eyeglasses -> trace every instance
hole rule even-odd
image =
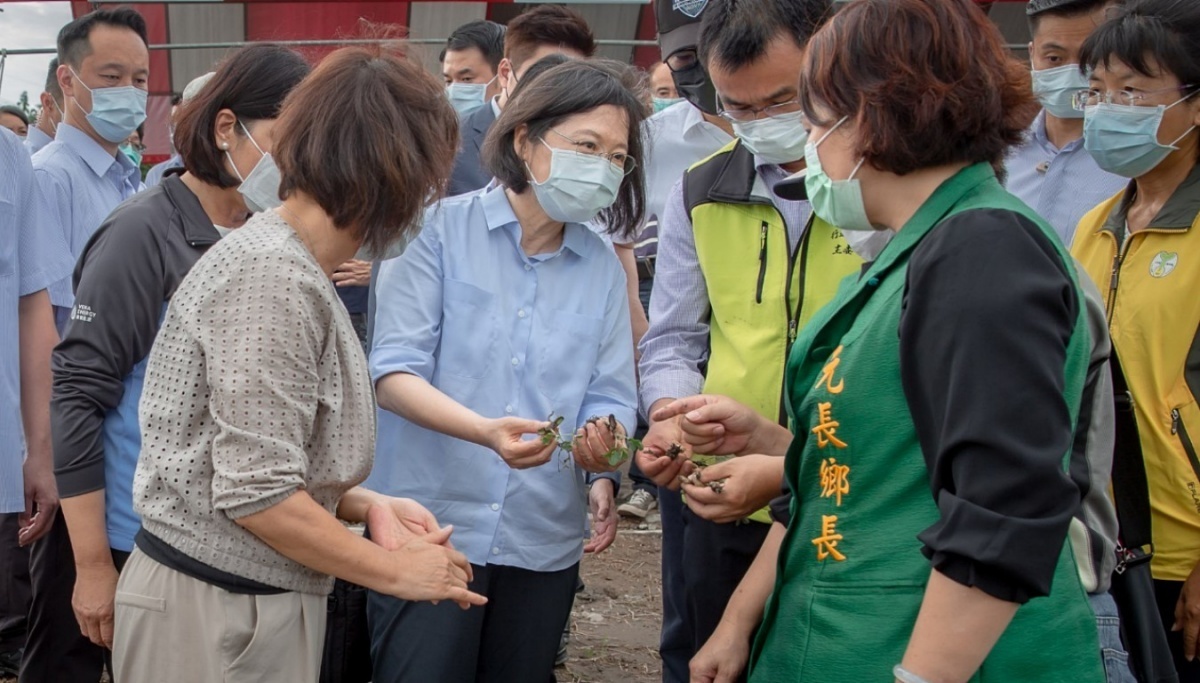
[[[551,132],[571,144],[575,148],[571,150],[563,150],[586,156],[600,157],[604,159],[627,175],[633,171],[637,165],[636,159],[623,152],[614,152],[610,153],[604,150],[596,143],[589,141],[581,141],[575,140],[551,128]]]
[[[666,63],[672,72],[686,71],[696,65],[698,61],[697,51],[694,47],[673,52],[666,60]]]
[[[723,105],[719,110],[718,115],[731,122],[743,123],[758,119],[761,115],[768,118],[772,118],[795,113],[801,110],[801,105],[798,99],[788,101],[763,107],[726,109]]]
[[[1115,92],[1102,92],[1096,88],[1080,90],[1074,93],[1072,97],[1072,105],[1075,110],[1082,111],[1086,108],[1101,103],[1114,104],[1126,106],[1158,106],[1153,104],[1145,104],[1146,99],[1158,94],[1180,92],[1190,90],[1197,86],[1184,85],[1151,91],[1125,90]]]

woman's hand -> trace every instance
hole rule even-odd
[[[785,428],[767,421],[753,409],[726,396],[714,395],[697,395],[674,401],[653,412],[651,417],[655,420],[679,419],[683,437],[694,452],[709,455],[739,455],[745,453],[766,453],[772,455],[784,455],[769,445],[781,437],[789,444],[791,435]],[[771,435],[777,438],[763,442],[760,437]]]
[[[118,578],[118,573],[113,563],[109,562],[86,565],[76,565],[76,579],[71,604],[82,634],[96,645],[112,649],[114,624],[114,604]]]
[[[618,442],[625,443],[626,431],[622,424],[602,419],[588,421],[575,433],[572,450],[577,465],[585,471],[595,473],[611,472],[617,469],[625,458],[612,462],[608,458],[609,453],[615,449]],[[615,424],[615,431],[611,426]]]
[[[734,683],[747,666],[750,652],[750,640],[747,636],[734,633],[719,626],[710,638],[690,662],[690,683]]]
[[[589,494],[589,504],[592,520],[592,530],[591,537],[584,549],[585,553],[600,553],[607,549],[615,540],[617,533],[617,516],[614,511],[615,501],[614,483],[609,479],[597,479],[591,484]]]
[[[1200,639],[1200,565],[1196,566],[1193,570],[1184,584],[1175,609],[1175,621],[1171,631],[1182,631],[1183,642],[1185,659],[1190,662],[1194,660],[1200,647],[1198,643]]]
[[[717,523],[727,523],[740,520],[761,509],[781,493],[784,471],[784,459],[778,456],[756,455],[746,455],[721,462],[702,469],[698,472],[699,479],[706,485],[683,484],[682,489],[686,496],[685,501],[691,511],[699,517]],[[719,492],[707,484],[720,481]]]
[[[548,427],[550,423],[512,417],[506,417],[486,421],[484,429],[484,443],[495,452],[513,469],[525,469],[539,466],[549,462],[557,447],[557,443],[544,444],[537,431]],[[530,435],[535,438],[530,439],[524,438]]]
[[[366,514],[366,522],[371,540],[387,550],[397,550],[410,541],[441,530],[434,515],[417,502],[410,499],[381,496],[377,502],[369,507]],[[453,547],[447,539],[447,547]]]
[[[473,579],[473,571],[465,555],[449,547],[449,541],[453,528],[449,526],[442,529],[410,541],[391,553],[398,567],[388,593],[405,600],[438,602],[442,600],[453,600],[466,610],[472,605],[485,605],[488,598],[468,590],[468,585]]]

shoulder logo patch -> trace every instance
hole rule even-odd
[[[1155,255],[1152,260],[1150,266],[1150,275],[1155,278],[1163,278],[1170,274],[1177,266],[1179,259],[1179,253],[1163,251]]]

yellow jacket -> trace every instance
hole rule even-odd
[[[1156,579],[1184,581],[1200,561],[1200,464],[1195,447],[1200,436],[1200,295],[1200,165],[1196,166],[1146,229],[1125,237],[1125,212],[1133,188],[1106,201],[1082,218],[1071,251],[1104,295],[1113,345],[1132,394],[1150,489],[1153,540],[1156,549],[1151,571]]]

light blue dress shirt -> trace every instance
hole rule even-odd
[[[55,140],[33,156],[35,175],[42,192],[41,213],[50,229],[56,229],[62,236],[72,261],[76,261],[90,238],[116,206],[143,188],[139,170],[124,153],[111,154],[83,132],[64,122],[59,124]],[[49,287],[50,300],[57,310],[62,332],[63,311],[70,311],[74,304],[71,278],[70,274]]]
[[[35,154],[54,140],[35,126],[31,126],[28,131],[24,144],[30,155]]]
[[[1082,216],[1099,204],[1125,189],[1129,180],[1102,170],[1085,149],[1082,137],[1068,144],[1060,150],[1047,138],[1044,110],[1037,117],[1026,134],[1024,142],[1012,150],[1006,161],[1006,189],[1030,206],[1052,226],[1068,248]]]
[[[29,153],[18,138],[6,129],[0,129],[0,514],[24,511],[22,464],[24,459],[24,442],[20,395],[19,298],[45,290],[52,283],[70,274],[73,263],[57,235],[45,228],[37,201],[39,190],[35,183]]]
[[[167,160],[159,163],[150,168],[146,175],[145,182],[145,187],[149,188],[160,184],[167,170],[183,166],[183,160],[177,151]]]
[[[397,371],[420,376],[456,401],[487,418],[514,416],[543,421],[552,413],[566,417],[560,429],[566,436],[590,416],[612,414],[630,430],[635,423],[636,399],[633,352],[624,272],[600,238],[581,224],[567,223],[561,248],[554,253],[528,257],[520,247],[521,228],[502,187],[447,199],[428,212],[424,229],[401,257],[384,262],[380,273],[371,370],[374,381]],[[495,564],[546,572],[564,569],[580,561],[587,520],[585,473],[562,451],[541,467],[515,471],[489,449],[419,427],[391,413],[380,410],[375,467],[365,486],[389,495],[411,497],[428,507],[442,524],[454,524],[453,544],[476,565]]]

